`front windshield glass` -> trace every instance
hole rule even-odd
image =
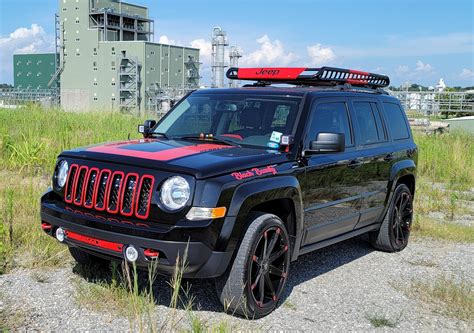
[[[289,96],[228,95],[224,94],[195,94],[189,96],[175,107],[154,129],[154,133],[164,134],[171,139],[186,139],[207,137],[242,145],[278,149],[281,135],[293,135],[294,126],[301,101],[301,97]]]

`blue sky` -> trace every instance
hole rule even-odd
[[[387,0],[361,0],[357,1],[327,0],[288,0],[284,1],[242,0],[231,2],[220,1],[134,0],[133,2],[150,7],[150,17],[155,19],[155,40],[202,47],[202,52],[204,84],[209,82],[209,44],[212,27],[217,25],[227,31],[230,44],[239,47],[243,52],[242,65],[253,66],[310,66],[331,65],[366,70],[388,74],[393,84],[398,85],[406,81],[434,86],[441,76],[449,86],[460,86],[474,85],[474,8],[472,0],[431,1]],[[0,47],[2,68],[0,72],[0,82],[11,82],[11,54],[15,52],[40,51],[50,50],[54,32],[53,16],[57,9],[57,0],[0,0]]]

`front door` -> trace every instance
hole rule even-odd
[[[346,152],[306,155],[306,172],[304,185],[305,205],[305,229],[302,244],[304,246],[351,231],[358,222],[361,200],[359,182],[359,172],[360,162],[356,159],[357,154],[351,120],[348,109],[348,102],[345,98],[331,100],[319,99],[313,101],[305,144],[308,149],[311,140],[315,140],[319,132],[345,133]]]

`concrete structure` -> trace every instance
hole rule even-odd
[[[62,107],[67,110],[82,109],[117,109],[158,110],[162,100],[184,93],[199,86],[199,49],[159,44],[151,42],[154,34],[154,24],[148,15],[148,8],[115,0],[59,0],[59,12],[57,30],[60,56],[57,67],[56,75],[60,81]]]
[[[54,75],[56,68],[55,64],[56,60],[56,57],[54,53],[46,53],[44,54],[17,54],[13,56],[13,61],[14,85],[15,89],[40,90],[48,88],[48,83]]]

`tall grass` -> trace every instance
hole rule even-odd
[[[0,168],[6,168],[16,170],[25,170],[31,173],[36,171],[49,173],[53,169],[57,156],[61,151],[72,148],[102,142],[127,139],[127,137],[138,138],[137,125],[144,120],[131,115],[108,112],[86,113],[67,113],[60,110],[44,110],[38,107],[33,106],[27,109],[0,109],[0,154],[2,158],[0,162]]]

